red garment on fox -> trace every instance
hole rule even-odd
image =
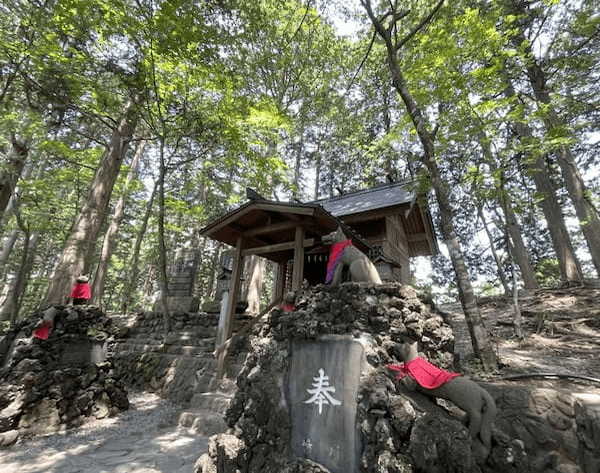
[[[390,369],[399,373],[395,379],[401,379],[407,375],[415,379],[420,386],[424,388],[431,389],[437,388],[456,377],[461,376],[459,373],[455,373],[443,370],[430,363],[421,357],[417,357],[409,362],[398,365],[386,365]]]
[[[341,242],[335,243],[331,246],[329,256],[327,267],[325,283],[328,284],[333,280],[334,273],[337,266],[342,256],[343,252],[345,248],[352,245],[352,240],[348,239]]]
[[[70,298],[87,299],[91,299],[91,289],[88,283],[76,283],[71,291]]]

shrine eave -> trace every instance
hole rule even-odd
[[[369,249],[369,245],[362,240],[359,236],[339,219],[328,212],[318,204],[282,202],[266,200],[251,200],[239,207],[214,220],[199,231],[201,235],[235,247],[239,238],[243,238],[243,248],[245,254],[256,254],[277,262],[284,261],[293,255],[294,242],[297,227],[302,227],[304,231],[304,239],[303,246],[313,248],[318,247],[321,243],[321,238],[341,226],[349,238],[364,251]]]

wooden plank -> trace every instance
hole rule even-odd
[[[256,204],[256,208],[267,211],[271,211],[281,213],[285,213],[305,215],[314,215],[315,211],[315,208],[309,207],[300,207],[281,205],[262,203]]]
[[[410,242],[414,242],[427,241],[428,237],[427,233],[419,233],[417,234],[411,234],[407,236],[408,241]]]
[[[237,240],[230,283],[229,294],[227,301],[227,307],[223,328],[222,336],[217,335],[217,339],[226,340],[230,338],[232,330],[234,316],[237,303],[237,299],[240,287],[240,279],[243,268],[243,258],[242,251],[244,240],[240,235]],[[221,352],[218,359],[217,366],[217,379],[221,380],[224,373],[225,363],[225,352]]]
[[[294,249],[297,243],[294,241],[258,247],[245,249],[242,253],[243,256],[256,255],[271,253],[288,250]],[[303,247],[309,247],[315,245],[315,241],[314,237],[309,239],[303,239]]]
[[[292,290],[294,291],[300,289],[303,281],[304,265],[304,236],[305,232],[303,226],[298,226],[295,233],[294,260],[292,279]]]
[[[210,237],[219,230],[228,225],[242,216],[246,214],[255,208],[254,206],[250,204],[246,207],[241,207],[240,209],[233,211],[230,215],[220,222],[213,227],[206,229],[203,233],[204,236]]]

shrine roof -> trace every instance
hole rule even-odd
[[[338,217],[361,213],[405,204],[413,202],[415,198],[415,193],[413,189],[414,181],[403,181],[387,184],[382,184],[376,187],[347,193],[342,195],[329,198],[312,201],[311,204],[319,204],[334,216]]]

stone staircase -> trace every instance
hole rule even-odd
[[[117,367],[127,384],[132,388],[152,391],[185,407],[179,418],[179,425],[195,433],[207,436],[226,430],[224,415],[236,390],[235,381],[247,354],[244,343],[235,343],[227,360],[225,376],[221,383],[216,380],[216,360],[213,355],[218,319],[218,314],[196,313],[177,313],[173,316],[171,333],[163,340],[162,317],[155,313],[146,313],[132,317],[116,316],[112,321],[122,327],[122,335],[109,347]],[[243,321],[235,320],[234,330]]]
[[[205,436],[209,436],[218,433],[224,432],[227,428],[224,417],[225,412],[230,404],[233,397],[234,390],[228,392],[218,391],[208,392],[195,394],[186,410],[180,414],[178,423],[182,427],[190,429],[193,432]]]

